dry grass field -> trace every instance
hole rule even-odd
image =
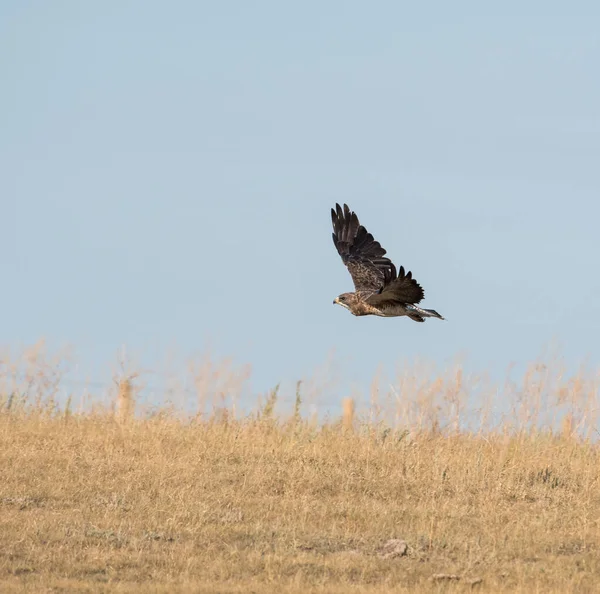
[[[69,407],[56,408],[37,396],[40,386],[52,392],[51,365],[17,381],[14,366],[5,365],[0,416],[0,592],[334,592],[600,592],[600,454],[594,439],[598,393],[596,379],[558,378],[544,386],[532,381],[516,392],[513,422],[472,432],[438,416],[456,409],[457,386],[468,393],[467,381],[459,377],[436,378],[400,395],[402,402],[415,404],[390,425],[354,412],[348,401],[337,419],[319,423],[302,415],[302,402],[287,415],[277,415],[274,395],[253,414],[236,418],[232,412],[186,418],[171,412],[135,415],[131,385],[122,381],[115,409],[76,411]],[[558,431],[533,425],[531,412],[566,403],[569,411]],[[438,406],[424,415],[423,405]]]

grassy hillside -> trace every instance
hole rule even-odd
[[[5,394],[0,415],[0,592],[333,592],[597,592],[600,586],[600,454],[595,444],[578,436],[570,416],[559,433],[529,428],[474,432],[433,424],[387,426],[355,415],[348,402],[339,420],[320,425],[297,414],[279,418],[273,414],[274,398],[255,414],[238,420],[223,411],[208,418],[180,419],[169,413],[133,417],[130,386],[123,382],[117,411],[75,413]]]

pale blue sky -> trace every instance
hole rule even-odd
[[[83,370],[98,378],[124,342],[147,368],[158,364],[172,345],[185,357],[207,346],[252,366],[256,390],[312,374],[334,348],[339,368],[349,380],[367,381],[380,363],[391,370],[398,361],[419,357],[442,366],[463,354],[474,368],[501,372],[512,362],[529,363],[554,339],[570,361],[597,360],[600,313],[598,272],[600,199],[600,9],[597,3],[483,2],[151,2],[31,2],[6,0],[0,4],[0,114],[0,199],[5,215],[2,343],[17,346],[45,336],[51,345],[74,344]],[[355,318],[331,301],[353,285],[332,244],[329,209],[336,202],[347,202],[396,263],[410,269],[427,291],[424,304],[449,318],[418,325],[406,319]]]

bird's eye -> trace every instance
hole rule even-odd
[[[345,301],[346,300],[345,296],[340,296],[339,300],[341,301]]]

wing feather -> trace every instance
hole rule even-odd
[[[333,229],[332,237],[335,246],[344,263],[348,269],[353,280],[356,292],[368,295],[379,292],[383,289],[386,280],[392,273],[395,278],[395,268],[390,259],[385,256],[386,251],[360,223],[356,214],[350,210],[346,204],[342,207],[336,203],[336,208],[331,210]]]
[[[385,273],[384,285],[382,290],[377,294],[368,297],[367,302],[376,307],[381,307],[385,305],[402,304],[418,304],[424,297],[424,290],[412,276],[412,271],[406,272],[402,265],[397,276],[396,275],[395,267],[390,273]]]

